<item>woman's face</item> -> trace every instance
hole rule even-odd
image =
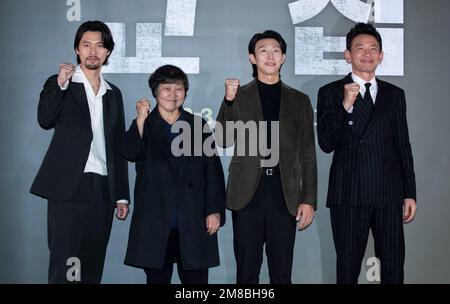
[[[178,82],[177,83],[161,84],[158,86],[156,100],[159,107],[163,110],[167,112],[172,112],[177,111],[179,107],[183,104],[186,96],[186,92],[183,84]]]

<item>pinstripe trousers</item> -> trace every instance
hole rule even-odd
[[[404,279],[405,242],[404,238],[403,221],[403,206],[400,204],[397,205],[375,206],[331,206],[330,211],[333,236],[337,257],[337,284],[357,284],[365,252],[370,229],[374,238],[375,254],[380,261],[380,268],[381,284],[402,284]]]

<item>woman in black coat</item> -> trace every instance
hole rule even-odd
[[[225,185],[222,166],[216,153],[207,153],[215,150],[213,141],[205,141],[211,134],[201,132],[206,123],[203,119],[187,112],[182,108],[189,86],[186,74],[178,67],[166,65],[157,69],[149,78],[149,85],[158,105],[150,112],[150,104],[148,100],[142,99],[136,103],[137,115],[126,134],[123,156],[131,162],[136,162],[135,205],[130,230],[125,264],[144,269],[147,276],[147,283],[170,283],[173,270],[173,263],[176,262],[179,276],[182,283],[204,284],[208,282],[208,268],[218,266],[219,262],[217,231],[225,222]],[[172,131],[176,127],[182,125],[181,129]]]

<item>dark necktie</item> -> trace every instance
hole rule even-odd
[[[365,84],[366,90],[363,99],[361,100],[359,104],[357,104],[360,122],[361,131],[363,131],[366,127],[371,119],[372,114],[373,110],[374,107],[372,98],[370,93],[370,89],[371,83],[367,83]]]
[[[371,83],[369,82],[370,83],[365,83],[365,86],[366,90],[363,98],[365,105],[366,109],[371,113],[373,112],[374,105],[373,100],[371,96],[370,91]]]

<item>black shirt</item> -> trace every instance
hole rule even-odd
[[[280,104],[281,94],[281,80],[274,84],[267,84],[257,80],[257,82],[262,108],[264,120],[269,122],[272,121],[278,121],[279,119]]]
[[[264,120],[267,121],[267,138],[268,142],[267,146],[270,150],[271,146],[271,121],[279,121],[280,104],[281,96],[281,80],[274,84],[267,84],[257,80],[258,89],[261,103]]]

